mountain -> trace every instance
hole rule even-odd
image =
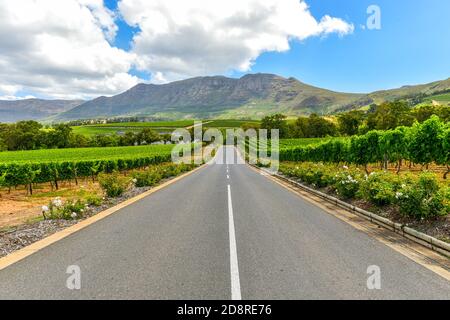
[[[37,120],[53,116],[71,109],[79,105],[85,101],[81,100],[54,100],[32,99],[25,99],[23,100],[18,100],[10,101],[0,100],[0,122],[14,122],[22,120]]]
[[[312,86],[301,82],[294,78],[285,78],[271,74],[250,74],[238,79],[221,76],[199,77],[159,85],[151,84],[140,84],[120,94],[110,97],[100,97],[90,101],[70,100],[47,100],[32,99],[16,101],[0,101],[0,122],[8,122],[26,119],[35,119],[51,121],[64,121],[82,119],[141,116],[157,119],[205,118],[221,118],[236,119],[259,118],[277,112],[292,116],[313,113],[324,114],[367,107],[372,104],[401,99],[409,100],[413,105],[424,102],[443,103],[450,103],[450,79],[421,85],[407,86],[396,89],[379,91],[367,94],[357,94],[336,92]]]
[[[403,100],[409,100],[414,105],[421,103],[423,101],[431,101],[435,95],[439,95],[441,93],[450,93],[450,78],[447,79],[426,84],[404,86],[400,88],[388,90],[382,90],[367,94],[353,102],[349,104],[345,105],[338,109],[338,111],[350,110],[367,105],[374,104],[379,104],[386,101]],[[450,98],[444,102],[450,102]]]
[[[59,115],[57,119],[66,120],[121,116],[150,116],[166,118],[195,117],[199,118],[218,117],[232,117],[236,118],[249,117],[261,117],[272,112],[281,112],[293,114],[316,112],[321,113],[328,112],[358,99],[362,95],[341,93],[314,87],[303,83],[293,78],[288,79],[270,74],[250,74],[237,79],[220,76],[210,77],[199,77],[160,85],[150,84],[140,84],[121,94],[111,97],[102,97],[92,100]]]

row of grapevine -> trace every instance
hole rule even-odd
[[[332,140],[321,144],[302,147],[286,148],[280,149],[279,157],[281,161],[306,161],[336,163],[343,162],[354,164],[367,166],[368,164],[381,163],[386,166],[388,162],[396,162],[399,169],[402,160],[408,160],[414,163],[424,165],[435,163],[441,165],[450,165],[450,123],[444,123],[437,117],[433,117],[421,124],[417,123],[412,127],[400,127],[394,130],[382,131],[371,131],[364,135],[356,136],[346,139]]]
[[[99,173],[110,173],[115,171],[119,171],[145,167],[151,165],[157,164],[171,160],[171,155],[169,153],[160,155],[154,155],[146,157],[141,157],[122,159],[76,161],[50,162],[22,163],[16,163],[0,164],[0,175],[1,186],[10,188],[20,185],[28,185],[32,193],[32,184],[36,183],[53,182],[57,189],[59,181],[72,180],[77,181],[77,178],[86,177],[92,177],[93,180]]]

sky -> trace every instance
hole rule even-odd
[[[341,92],[367,92],[441,80],[450,77],[450,1],[435,0],[240,0],[60,0],[0,0],[0,99],[12,100],[33,97],[53,99],[87,99],[118,94],[141,82],[159,84],[197,76],[220,75],[239,77],[248,73],[272,73],[287,77],[294,77],[305,83]]]

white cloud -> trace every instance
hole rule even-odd
[[[199,75],[222,73],[233,70],[249,71],[256,58],[262,53],[269,51],[283,52],[289,50],[291,39],[303,40],[309,37],[336,33],[341,36],[353,32],[354,26],[340,19],[325,15],[319,22],[312,16],[305,2],[297,0],[232,0],[222,1],[200,0],[181,1],[175,0],[120,0],[119,11],[128,24],[139,27],[141,31],[135,35],[133,51],[137,56],[137,67],[141,70],[151,72],[153,76],[152,80],[160,83],[161,79],[170,80]]]
[[[101,95],[113,95],[128,89],[142,80],[130,74],[132,67],[151,74],[151,82],[158,83],[194,76],[218,74],[225,74],[233,70],[248,71],[261,53],[269,51],[282,52],[289,50],[291,40],[303,40],[309,37],[326,35],[332,32],[341,36],[353,32],[353,25],[340,19],[327,16],[317,20],[312,16],[305,1],[294,0],[120,0],[117,13],[105,7],[103,0],[0,0],[0,98],[13,99],[30,95],[54,98],[92,98]],[[113,46],[114,39],[118,31],[117,18],[123,18],[129,25],[138,27],[140,31],[133,37],[133,48],[128,52]]]
[[[135,58],[134,54],[113,47],[108,41],[113,39],[117,31],[113,13],[103,6],[102,0],[66,0],[62,1],[44,0],[0,0],[0,95],[11,96],[23,89],[34,94],[58,98],[89,98],[101,95],[111,95],[125,90],[139,82],[138,78],[128,74]]]
[[[32,95],[20,96],[20,97],[13,95],[2,95],[4,96],[0,96],[0,100],[6,100],[13,101],[27,99],[31,99],[36,97]]]

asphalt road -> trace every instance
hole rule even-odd
[[[88,227],[0,271],[0,299],[246,299],[450,299],[450,282],[385,245],[324,211],[244,165],[215,164],[208,166]],[[69,290],[65,284],[71,275],[66,273],[68,266],[79,266],[81,274],[81,289]],[[367,289],[367,268],[373,265],[380,267],[381,289]]]

